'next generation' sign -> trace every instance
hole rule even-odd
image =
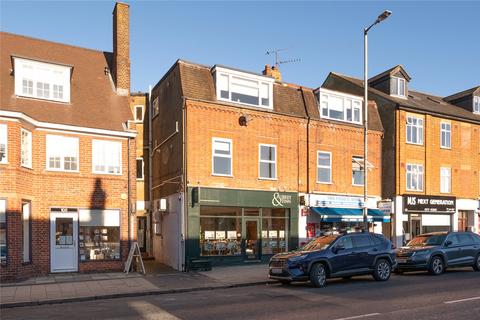
[[[456,197],[440,196],[416,195],[404,195],[403,198],[404,205],[404,209],[405,213],[454,213],[456,209]]]

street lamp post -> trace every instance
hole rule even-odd
[[[363,216],[364,228],[365,232],[369,232],[368,223],[368,209],[367,205],[368,195],[368,165],[367,167],[368,159],[368,33],[371,28],[377,24],[378,24],[387,18],[391,15],[391,11],[386,10],[381,14],[379,15],[375,22],[368,27],[364,29],[364,106],[363,110],[364,128],[364,157],[363,161],[364,183],[364,193]]]

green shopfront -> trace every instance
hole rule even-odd
[[[298,243],[298,193],[224,189],[196,187],[189,189],[188,218],[187,223],[188,237],[186,251],[186,261],[190,264],[196,260],[208,260],[214,265],[237,264],[256,261],[265,262],[274,254],[291,250],[296,248]]]

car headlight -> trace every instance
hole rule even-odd
[[[288,259],[289,262],[298,262],[304,259],[309,255],[305,254],[303,255],[302,255],[294,257]]]
[[[416,251],[411,255],[414,256],[427,255],[429,252],[429,250],[419,250],[421,251]]]

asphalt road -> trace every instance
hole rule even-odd
[[[372,320],[399,319],[464,320],[480,320],[480,272],[473,272],[471,268],[448,271],[442,276],[431,276],[424,273],[414,273],[392,276],[389,282],[377,282],[368,276],[356,277],[349,280],[330,280],[325,288],[314,288],[307,284],[277,285],[266,285],[175,294],[93,301],[17,308],[1,310],[1,319],[83,319],[209,319],[270,319],[308,319],[347,320],[353,319]]]

